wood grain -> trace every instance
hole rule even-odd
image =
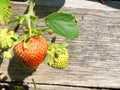
[[[64,86],[50,85],[37,85],[38,90],[99,90],[94,88],[78,87],[74,87],[68,86]],[[34,90],[34,89],[33,85],[29,85],[30,89],[30,90]],[[101,90],[109,90],[107,89],[98,89]]]
[[[15,58],[9,61],[2,61],[1,66],[0,70],[4,72],[2,73],[8,76],[6,82],[23,82],[28,84],[32,82],[32,78],[34,78],[37,84],[48,84],[47,88],[51,88],[49,90],[59,90],[54,88],[58,87],[64,90],[70,89],[71,90],[75,87],[84,87],[115,88],[120,88],[120,35],[120,10],[118,9],[113,9],[115,10],[109,8],[109,10],[87,8],[83,8],[79,7],[80,8],[64,7],[59,8],[57,7],[51,7],[47,6],[43,7],[43,6],[36,5],[35,9],[35,13],[40,17],[44,17],[53,12],[60,11],[64,12],[71,13],[76,16],[76,18],[78,22],[78,27],[80,31],[80,34],[78,38],[73,41],[69,41],[61,37],[56,35],[50,36],[45,35],[49,41],[51,37],[56,36],[57,36],[57,42],[62,42],[67,41],[70,45],[66,48],[68,48],[70,57],[69,60],[69,65],[66,69],[62,70],[52,68],[48,66],[43,63],[38,67],[36,71],[29,70],[24,68],[22,64]],[[14,13],[13,16],[15,16],[21,13],[24,13],[27,7],[27,4],[13,4],[13,9]],[[49,86],[51,84],[60,85],[69,85],[73,87],[64,88],[63,86],[63,88],[59,86]],[[37,26],[43,26],[45,25],[43,21],[41,22],[37,22]],[[73,90],[77,90],[81,90],[83,89],[77,88]],[[46,86],[43,85],[41,88],[45,88]],[[49,89],[45,89],[43,90],[47,90]],[[79,1],[81,0],[76,0]]]

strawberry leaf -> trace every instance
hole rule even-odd
[[[46,26],[54,31],[54,33],[55,33],[64,37],[71,40],[76,39],[74,38],[78,37],[79,31],[77,27],[77,24],[74,16],[70,14],[59,12],[55,13],[53,13],[47,16],[45,19]]]
[[[11,16],[11,11],[10,0],[0,0],[0,24],[4,24],[8,23]]]

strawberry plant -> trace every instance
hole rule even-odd
[[[22,15],[17,16],[14,18],[10,19],[11,14],[11,10],[10,1],[8,0],[1,0],[0,4],[1,4],[0,10],[3,12],[0,12],[0,24],[2,25],[0,31],[0,48],[2,51],[1,57],[4,59],[11,59],[14,54],[26,67],[31,68],[35,68],[35,69],[39,66],[40,62],[41,64],[44,60],[45,64],[46,64],[54,68],[64,69],[68,65],[69,57],[68,51],[66,47],[67,45],[65,42],[61,43],[56,43],[56,38],[51,38],[51,43],[47,43],[50,41],[47,41],[43,34],[45,33],[43,32],[48,32],[49,35],[53,35],[51,34],[54,33],[63,37],[69,40],[73,40],[78,37],[79,33],[79,31],[77,27],[77,23],[75,18],[76,17],[71,14],[62,12],[56,12],[51,14],[44,18],[43,18],[46,25],[45,27],[37,27],[35,23],[36,20],[42,20],[35,15],[33,10],[35,5],[35,3],[33,3],[33,0],[30,0],[29,4],[29,8],[27,13]],[[25,34],[20,35],[16,33],[13,29],[15,25],[16,25],[19,24],[22,29],[24,33]],[[7,26],[4,25],[6,24]],[[13,54],[12,52],[13,50]]]

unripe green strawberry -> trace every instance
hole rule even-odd
[[[28,47],[26,48],[24,47],[24,43],[26,42],[23,41],[18,44],[14,47],[14,52],[17,57],[17,59],[18,57],[20,61],[26,66],[30,68],[37,68],[39,64],[43,61],[45,56],[46,56],[47,48],[48,46],[46,42],[43,38],[38,36],[33,36],[35,37],[31,37],[28,41]]]
[[[67,49],[63,48],[64,49],[60,49],[62,50],[60,54],[58,53],[56,53],[54,63],[50,65],[53,67],[56,68],[62,68],[60,69],[67,67],[68,65],[68,53]]]
[[[18,39],[17,33],[16,35],[14,32],[15,31],[10,31],[6,28],[2,29],[0,29],[0,49],[4,49],[2,50],[9,48],[13,45],[14,41]]]
[[[69,55],[68,57],[68,52],[66,48],[64,47],[67,45],[63,44],[51,44],[48,49],[46,58],[45,59],[45,63],[52,67],[60,69],[63,69],[67,67],[68,65],[68,59]]]

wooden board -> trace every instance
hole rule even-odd
[[[38,89],[41,90],[94,90],[90,88],[74,87],[66,86],[65,86],[51,85],[37,85]],[[29,85],[30,89],[30,90],[34,90],[34,86],[33,85]]]
[[[55,85],[49,85],[45,84],[47,85],[43,84],[45,85],[41,84],[37,84],[36,86],[38,90],[107,90],[109,89],[96,88],[98,89],[94,88],[89,88],[91,87],[87,88],[89,87],[75,87],[69,86]],[[13,84],[8,85],[10,84],[6,84],[6,86],[4,82],[4,86],[2,83],[0,83],[1,84],[3,85],[0,85],[0,89],[3,90],[35,90],[34,87],[34,85],[32,84],[28,84],[23,86],[23,85],[18,84],[18,86],[15,82],[13,86]]]
[[[23,82],[27,84],[28,84],[32,82],[32,78],[35,78],[34,79],[38,85],[44,85],[41,87],[51,88],[48,90],[59,90],[63,89],[64,90],[72,88],[71,90],[74,88],[77,88],[73,90],[83,90],[79,88],[82,87],[92,87],[97,89],[98,88],[120,88],[120,12],[119,7],[117,8],[109,7],[96,2],[81,0],[76,0],[74,5],[77,4],[78,6],[77,1],[82,3],[79,5],[84,5],[82,1],[98,7],[97,9],[92,7],[91,8],[86,7],[77,7],[69,6],[68,2],[69,3],[73,4],[72,0],[69,2],[66,0],[66,2],[63,6],[65,7],[52,7],[48,5],[49,6],[40,6],[38,3],[35,8],[35,13],[40,17],[44,17],[53,12],[60,11],[74,14],[75,15],[78,22],[78,26],[80,31],[80,34],[78,38],[73,41],[68,41],[63,38],[59,36],[57,36],[57,42],[62,42],[67,41],[70,45],[66,48],[68,48],[70,57],[69,60],[69,65],[66,69],[62,70],[52,68],[48,66],[43,63],[38,67],[36,71],[30,71],[24,68],[22,64],[15,58],[9,61],[1,61],[1,66],[0,70],[4,72],[2,73],[8,76],[8,78],[4,81],[7,82],[17,82],[21,83]],[[23,4],[15,3],[13,3],[13,16],[15,16],[21,13],[24,13],[27,7],[27,3]],[[44,22],[37,22],[37,26],[44,26]],[[114,5],[120,6],[120,5],[119,1],[117,4],[111,1]],[[48,41],[49,40],[50,40],[51,35],[50,37],[46,35]],[[55,89],[56,87],[58,88],[59,87],[61,89]],[[103,7],[107,7],[107,10],[106,8],[104,9]],[[63,87],[61,86],[69,86],[67,87]],[[53,86],[50,85],[55,85]]]

